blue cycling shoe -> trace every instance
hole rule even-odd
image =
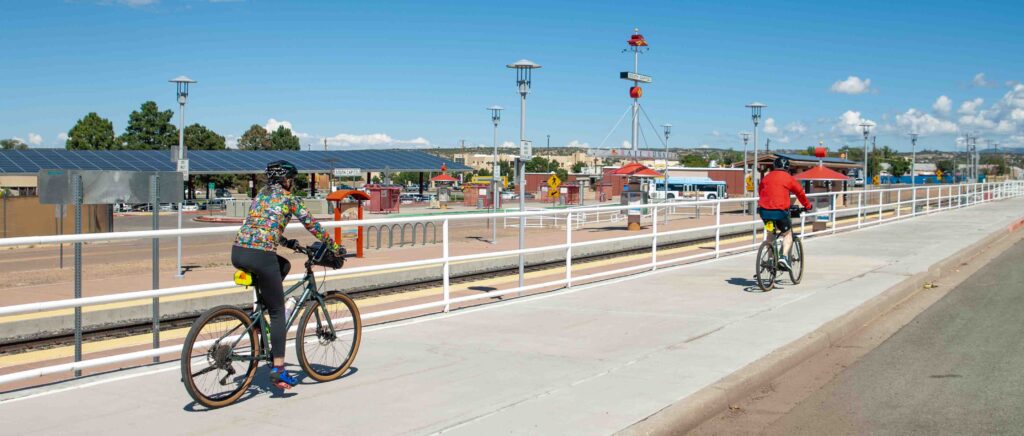
[[[272,385],[285,390],[289,389],[298,384],[298,380],[287,373],[283,367],[273,367],[270,371],[269,376]]]

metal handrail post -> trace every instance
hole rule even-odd
[[[901,217],[901,211],[902,207],[901,192],[903,190],[897,190],[896,212],[895,214],[898,221]]]
[[[565,277],[566,281],[566,287],[572,287],[572,214],[571,212],[566,215],[566,241],[565,264],[566,273]]]
[[[657,269],[657,253],[658,231],[658,212],[659,208],[656,204],[653,209],[652,222],[652,253],[651,270],[653,271]]]
[[[831,206],[832,212],[832,234],[835,234],[837,225],[837,214],[838,210],[837,203],[837,195],[833,193],[832,198],[832,202]]]
[[[443,274],[443,292],[444,308],[443,310],[446,314],[450,309],[450,271],[449,248],[449,220],[445,219],[442,224],[442,242]]]
[[[926,187],[926,196],[925,211],[925,215],[929,215],[931,208],[930,199],[930,187]]]
[[[878,216],[878,222],[881,222],[883,217],[883,203],[884,197],[883,192],[879,192],[879,202],[878,211],[879,209]]]
[[[715,257],[718,258],[720,257],[720,250],[721,218],[721,203],[720,201],[716,203],[715,214],[715,223],[716,227],[715,240]]]

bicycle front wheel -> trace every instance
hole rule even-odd
[[[346,372],[354,360],[361,341],[361,319],[357,306],[351,298],[341,292],[331,292],[324,297],[322,305],[315,300],[310,303],[300,319],[296,336],[296,349],[301,367],[312,379],[322,382],[334,380]]]
[[[764,241],[759,247],[756,259],[755,272],[755,277],[758,287],[763,291],[767,292],[774,288],[776,276],[778,260],[772,243],[768,241]]]
[[[799,237],[794,236],[793,246],[791,247],[790,260],[791,268],[789,272],[789,275],[793,284],[798,284],[801,282],[805,264],[805,255],[802,247],[802,243]]]
[[[257,358],[259,347],[255,330],[251,328],[252,321],[247,314],[236,308],[229,306],[219,306],[205,313],[194,322],[187,336],[182,350],[181,361],[182,380],[189,395],[198,403],[209,408],[218,408],[231,404],[239,398],[252,381],[258,366]]]

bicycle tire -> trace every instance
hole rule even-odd
[[[805,255],[800,238],[794,235],[794,239],[790,254],[790,261],[791,267],[789,273],[790,279],[794,285],[798,284],[801,282],[805,267]]]
[[[300,365],[309,377],[319,382],[335,380],[347,371],[354,361],[360,345],[362,328],[359,310],[354,301],[342,292],[330,292],[323,297],[324,306],[314,300],[307,304],[305,311],[299,321],[296,332],[295,343]],[[307,349],[315,343],[322,345],[338,343],[350,334],[351,338],[348,343],[340,342],[341,349],[345,354],[338,359],[331,359],[331,363],[311,362],[319,356],[328,357],[326,352],[321,354]],[[323,319],[338,320],[351,317],[351,321],[335,326],[334,335],[324,331],[322,323]],[[329,313],[323,313],[326,306]]]
[[[778,261],[775,251],[772,245],[769,241],[764,241],[759,247],[755,263],[755,280],[758,286],[762,291],[766,292],[770,291],[774,288]]]
[[[229,405],[237,400],[251,384],[258,367],[259,344],[256,330],[251,328],[252,321],[246,313],[232,306],[219,306],[208,311],[198,318],[191,327],[183,345],[180,364],[182,380],[189,395],[198,403],[208,408],[217,408]],[[193,372],[193,365],[205,356],[205,361],[212,367],[220,360],[216,354],[227,352],[234,355],[234,350],[229,351],[223,348],[209,348],[206,352],[195,353],[196,342],[204,326],[217,324],[215,323],[228,323],[231,328],[207,338],[204,335],[203,342],[224,336],[238,329],[248,336],[248,345],[245,337],[238,344],[242,351],[246,350],[251,358],[246,368],[242,360],[236,362],[243,363],[244,370],[239,384],[235,388],[215,397],[204,393],[196,383],[195,376],[212,372],[227,373],[219,382],[224,387],[224,381],[233,373],[220,368],[206,372],[199,371]],[[230,326],[233,321],[238,321],[239,326]],[[234,364],[229,367],[234,371]]]

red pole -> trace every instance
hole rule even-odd
[[[334,214],[334,221],[340,221],[341,215],[340,205],[340,201],[335,203]],[[336,226],[335,231],[335,242],[341,245],[341,228]]]
[[[363,226],[358,226],[357,237],[357,258],[363,258],[364,240],[364,230]],[[357,201],[358,213],[358,219],[361,221],[363,218],[363,209],[362,200]]]

